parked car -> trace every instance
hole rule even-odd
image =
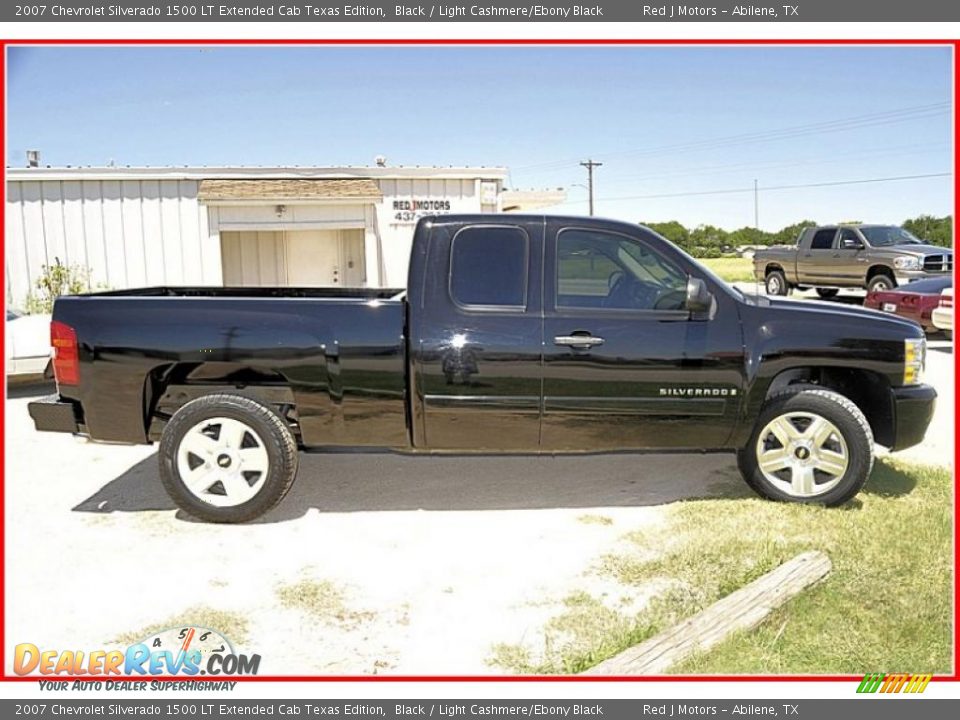
[[[952,338],[953,314],[953,298],[952,287],[942,291],[939,306],[931,313],[931,319],[934,326],[944,332],[948,338]]]
[[[37,429],[81,434],[100,441],[158,443],[161,481],[179,508],[208,521],[235,522],[256,518],[282,499],[297,475],[298,449],[374,446],[418,453],[459,451],[555,453],[636,450],[732,451],[747,483],[764,498],[835,506],[856,495],[874,464],[874,442],[898,450],[920,442],[932,417],[936,392],[921,381],[926,339],[915,323],[856,307],[835,307],[741,294],[660,235],[640,226],[601,219],[486,214],[438,216],[417,222],[406,289],[369,289],[160,287],[58,298],[54,307],[52,333],[57,394],[28,406]]]
[[[42,314],[34,315],[27,315],[17,309],[7,309],[6,316],[5,338],[6,342],[6,376],[21,376],[42,375],[51,358],[50,333],[51,316]]]
[[[896,226],[858,224],[811,227],[803,230],[794,246],[776,246],[754,253],[754,272],[757,280],[764,283],[768,295],[786,295],[793,288],[815,288],[822,298],[834,297],[840,288],[864,288],[870,291],[884,291],[917,280],[934,276],[951,275],[953,262],[952,250],[926,244],[904,229]]]
[[[865,298],[864,307],[897,314],[915,322],[928,332],[939,330],[933,325],[932,314],[940,303],[942,291],[952,288],[952,276],[941,276],[924,280],[915,281],[904,286],[888,290],[870,291]]]

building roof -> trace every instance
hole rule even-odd
[[[347,166],[331,167],[309,166],[147,166],[136,167],[126,166],[99,167],[87,166],[46,167],[32,168],[6,167],[6,179],[15,181],[44,180],[104,180],[164,180],[247,179],[343,179],[360,178],[383,179],[477,179],[504,180],[508,174],[506,167],[466,166]]]
[[[258,201],[282,202],[319,200],[367,200],[378,201],[382,199],[382,194],[377,185],[372,179],[342,179],[298,180],[276,179],[244,180],[207,179],[199,182],[198,199],[205,202]]]

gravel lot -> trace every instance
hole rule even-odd
[[[159,484],[154,448],[85,444],[61,435],[35,433],[25,407],[30,398],[49,390],[35,387],[14,387],[7,402],[7,624],[9,643],[31,642],[45,648],[118,648],[117,639],[186,615],[199,624],[207,618],[233,621],[242,637],[231,638],[242,651],[262,654],[261,674],[306,673],[474,674],[503,672],[487,663],[494,644],[527,642],[562,608],[562,599],[579,590],[621,602],[624,590],[590,571],[602,555],[616,549],[624,532],[658,526],[668,503],[696,497],[741,495],[744,489],[731,455],[615,455],[584,457],[409,457],[383,453],[302,455],[299,480],[282,505],[259,522],[242,526],[215,526],[194,522],[176,511]],[[937,414],[925,444],[901,454],[912,460],[951,465],[953,416],[952,348],[946,342],[932,342],[927,377],[941,392]],[[284,602],[289,587],[312,588],[308,607]]]

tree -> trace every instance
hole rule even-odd
[[[682,248],[687,249],[689,245],[689,231],[679,222],[674,220],[660,223],[639,223],[644,225]]]
[[[931,244],[946,247],[951,247],[953,243],[952,216],[947,216],[940,218],[929,215],[922,215],[916,218],[910,219],[903,222],[902,227],[921,239]]]

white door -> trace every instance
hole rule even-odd
[[[298,287],[325,287],[341,285],[340,246],[338,231],[316,230],[314,231],[288,231],[284,233],[286,252],[286,285]]]
[[[364,231],[360,229],[340,230],[340,253],[341,265],[340,282],[347,287],[366,287]]]
[[[284,250],[281,232],[269,231],[246,231],[242,232],[224,231],[221,235],[221,251],[224,286],[277,286],[285,284],[285,271]]]

